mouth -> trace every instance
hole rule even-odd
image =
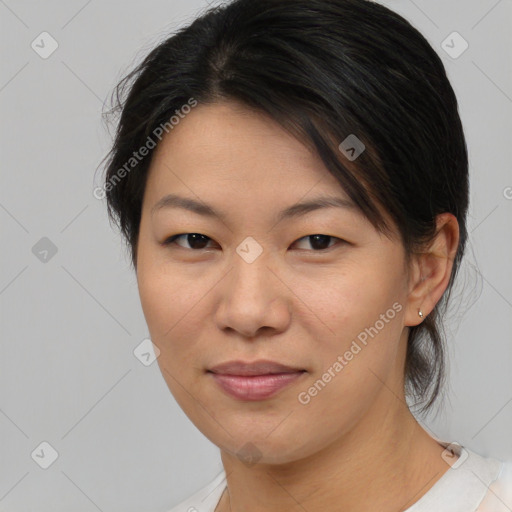
[[[255,376],[293,373],[306,371],[304,368],[288,365],[269,360],[260,360],[253,362],[246,362],[239,360],[235,361],[229,361],[215,366],[207,370],[216,374],[242,376]]]
[[[286,387],[297,381],[307,373],[305,369],[267,360],[262,360],[251,363],[240,361],[231,361],[213,367],[206,372],[212,376],[218,386],[230,397],[245,401],[254,401],[267,399],[273,396]]]

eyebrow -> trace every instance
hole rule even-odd
[[[299,217],[316,210],[326,208],[341,208],[359,211],[357,207],[351,200],[334,196],[321,196],[308,201],[297,203],[283,210],[278,214],[277,221],[281,222],[282,220]],[[187,210],[206,217],[217,218],[225,222],[227,216],[206,203],[174,194],[170,194],[163,197],[152,207],[151,212],[152,217],[156,212],[166,208],[178,208]]]

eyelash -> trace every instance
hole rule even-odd
[[[205,235],[198,233],[183,233],[174,235],[166,239],[162,244],[165,247],[173,245],[183,249],[192,251],[197,252],[206,250],[209,248],[197,249],[190,249],[179,245],[175,242],[178,238],[193,234],[195,235],[199,235],[209,240],[213,240],[211,238]],[[318,253],[325,252],[335,247],[344,243],[349,243],[344,240],[340,238],[331,235],[315,234],[307,235],[296,240],[294,244],[304,239],[310,238],[316,236],[326,237],[334,240],[338,240],[340,242],[324,249],[314,250],[305,250],[309,252],[314,252]]]

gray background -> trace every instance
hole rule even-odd
[[[174,401],[155,363],[146,367],[132,352],[148,334],[139,301],[136,281],[119,236],[109,224],[104,201],[93,198],[93,188],[101,184],[102,171],[94,172],[109,146],[109,135],[100,118],[104,102],[117,81],[169,32],[190,21],[207,4],[201,0],[100,1],[96,0],[50,1],[0,0],[1,34],[0,104],[2,120],[0,210],[2,246],[0,272],[1,344],[0,351],[0,511],[84,511],[163,512],[205,484],[222,469],[218,450],[195,428]],[[382,2],[412,22],[440,53],[459,101],[470,154],[471,206],[468,220],[471,239],[457,299],[463,306],[453,309],[449,326],[450,385],[444,409],[423,423],[436,437],[460,443],[482,454],[512,459],[512,270],[512,204],[511,141],[512,97],[510,28],[512,8],[511,0],[446,1],[392,0]],[[44,30],[50,33],[60,46],[45,60],[30,45]],[[450,57],[440,45],[455,30],[470,44],[459,58]],[[46,440],[59,454],[47,470],[39,466],[51,452],[39,446]]]

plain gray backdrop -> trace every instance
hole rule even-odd
[[[148,333],[140,305],[137,286],[119,235],[108,222],[105,202],[93,197],[93,188],[101,184],[102,170],[95,171],[112,142],[100,116],[115,83],[160,41],[208,6],[204,0],[101,1],[97,0],[48,1],[0,0],[1,34],[0,102],[2,120],[0,150],[1,159],[0,216],[2,244],[0,272],[0,512],[79,512],[163,512],[207,483],[222,469],[218,448],[204,437],[177,406],[156,364],[145,366],[133,353]],[[466,263],[462,266],[460,292],[448,325],[449,387],[442,411],[422,421],[432,434],[447,441],[456,441],[484,455],[512,459],[512,174],[511,169],[512,81],[511,0],[390,0],[381,2],[405,17],[428,39],[443,60],[459,102],[470,158],[471,202],[468,224],[470,235]],[[465,41],[469,48],[454,57]]]

